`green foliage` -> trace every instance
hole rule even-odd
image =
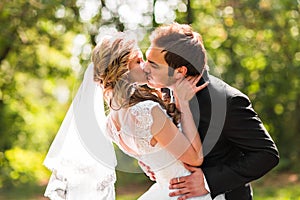
[[[1,172],[0,187],[6,187],[33,182],[39,182],[46,178],[46,173],[42,164],[42,160],[59,126],[68,106],[68,102],[70,98],[72,87],[76,81],[76,77],[72,71],[70,62],[72,42],[76,34],[75,21],[70,22],[74,15],[71,7],[66,10],[63,20],[55,15],[58,6],[63,7],[58,1],[41,2],[35,1],[9,1],[5,0],[0,2],[0,77],[0,125],[1,129],[0,134],[0,164]],[[68,30],[71,26],[72,30]]]
[[[125,30],[132,25],[121,16],[118,9],[114,9],[103,1],[99,4],[99,11],[88,20],[84,20],[80,14],[85,6],[75,0],[65,1],[26,1],[18,0],[14,1],[2,0],[0,4],[0,139],[0,188],[31,183],[41,182],[47,179],[48,173],[42,166],[42,161],[57,131],[73,97],[79,85],[84,68],[90,60],[90,50],[95,43],[99,28],[113,27],[119,30]],[[168,1],[169,7],[177,12],[176,21],[184,23],[191,19],[194,30],[202,34],[209,57],[209,64],[213,73],[250,96],[254,107],[277,144],[281,154],[281,161],[278,169],[299,171],[299,165],[300,149],[296,147],[300,142],[297,134],[300,130],[300,117],[297,113],[300,109],[300,55],[299,36],[300,6],[299,1],[291,0],[282,1],[276,0],[235,1],[213,0],[191,1],[187,10],[192,18],[187,18],[187,13],[183,12],[184,4],[188,1],[179,1],[178,6],[170,4],[174,1]],[[145,28],[147,38],[152,27],[157,26],[152,7],[140,14],[146,19],[150,19],[150,23],[137,23],[136,27]],[[145,181],[145,177],[125,175],[118,172],[122,185],[134,177],[138,183]],[[145,38],[140,44],[142,50],[148,49],[149,43]]]
[[[3,170],[7,170],[6,173],[9,173],[13,185],[16,186],[30,182],[36,182],[47,179],[49,176],[49,172],[43,167],[42,163],[44,158],[43,153],[26,150],[16,147],[16,148],[8,150],[5,153],[5,157],[9,163],[9,167],[3,168]],[[35,163],[34,165],[32,164]]]

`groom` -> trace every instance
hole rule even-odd
[[[170,180],[170,189],[177,189],[169,194],[172,196],[182,196],[178,199],[185,199],[210,193],[211,197],[214,198],[220,194],[225,194],[225,198],[229,200],[247,200],[252,199],[252,194],[250,182],[261,177],[278,164],[279,160],[279,156],[278,151],[272,139],[254,110],[247,96],[214,76],[208,74],[207,57],[201,37],[198,33],[193,32],[190,26],[175,23],[173,24],[159,27],[151,34],[151,46],[147,52],[147,62],[145,65],[144,70],[148,78],[148,85],[159,88],[168,87],[174,90],[176,80],[179,78],[174,75],[191,76],[203,75],[198,84],[202,84],[206,81],[210,81],[208,87],[196,93],[195,97],[190,102],[190,106],[193,111],[194,120],[198,128],[203,145],[204,163],[198,168],[186,166],[192,173],[191,175]]]

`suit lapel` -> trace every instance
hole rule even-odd
[[[200,91],[196,94],[196,98],[193,98],[190,103],[191,108],[196,125],[198,125],[198,129],[203,145],[203,153],[205,157],[213,148],[217,142],[222,132],[224,123],[225,121],[227,105],[226,97],[225,86],[224,82],[217,78],[209,75],[206,72],[203,77],[199,82],[199,86],[205,82],[204,79],[210,82],[207,88]]]

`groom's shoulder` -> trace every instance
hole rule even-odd
[[[237,96],[241,96],[247,98],[248,98],[247,95],[246,95],[238,89],[234,87],[227,83],[223,80],[222,79],[212,75],[209,75],[209,79],[211,86],[217,89],[217,91],[222,92],[224,92],[226,95],[227,99],[230,98]]]

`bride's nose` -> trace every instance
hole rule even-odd
[[[142,68],[145,73],[149,73],[150,71],[148,64],[149,65],[148,61],[147,60],[146,62],[144,62],[143,68]]]
[[[140,62],[140,66],[142,70],[144,70],[145,64],[145,63],[142,59]]]

